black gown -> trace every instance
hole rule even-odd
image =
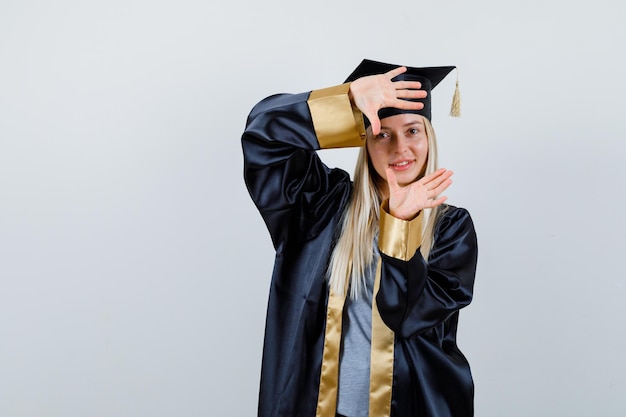
[[[337,238],[340,218],[349,200],[352,184],[348,173],[339,169],[330,169],[320,159],[315,150],[329,147],[362,146],[364,138],[361,113],[350,105],[345,84],[334,88],[299,94],[282,94],[269,97],[258,103],[250,113],[242,139],[246,186],[269,231],[276,253],[267,311],[258,411],[259,417],[326,417],[335,411],[325,410],[320,404],[328,401],[328,390],[320,385],[322,370],[327,368],[324,339],[330,325],[329,290],[325,276],[331,252]],[[474,386],[468,362],[457,346],[456,338],[459,310],[471,302],[477,259],[477,241],[471,217],[465,209],[447,206],[436,225],[433,247],[427,263],[419,253],[419,239],[406,222],[393,218],[381,209],[381,221],[388,225],[380,230],[381,262],[374,308],[392,335],[388,403],[384,411],[370,411],[370,417],[464,417],[473,415]]]

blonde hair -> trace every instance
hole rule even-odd
[[[349,288],[349,297],[355,299],[361,294],[365,287],[365,273],[374,260],[374,238],[378,233],[382,193],[380,184],[384,181],[376,172],[371,165],[366,144],[360,150],[355,167],[353,191],[349,202],[341,220],[341,232],[336,245],[332,252],[327,273],[330,287],[335,294],[340,295],[346,294]],[[423,230],[422,243],[420,249],[421,255],[427,260],[433,244],[435,225],[441,206],[435,208],[423,210]],[[424,175],[434,172],[438,168],[436,139],[434,131],[428,119],[424,117],[424,121],[428,140],[428,153]]]

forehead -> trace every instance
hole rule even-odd
[[[424,125],[423,116],[417,114],[407,113],[401,113],[403,114],[398,114],[381,119],[381,128],[392,128],[401,126],[419,124]]]

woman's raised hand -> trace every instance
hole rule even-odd
[[[453,172],[444,168],[441,168],[431,174],[427,175],[416,181],[405,186],[401,186],[397,182],[395,174],[391,168],[386,168],[387,183],[389,188],[389,213],[394,217],[405,220],[410,220],[416,217],[423,208],[433,208],[442,204],[448,198],[439,195],[451,185]]]
[[[413,99],[427,97],[427,92],[423,90],[419,90],[421,87],[421,83],[416,81],[391,81],[394,77],[407,71],[407,67],[399,67],[384,74],[373,75],[360,78],[351,83],[349,92],[352,102],[370,121],[373,135],[377,135],[380,130],[380,121],[378,117],[378,111],[383,108],[387,107],[391,107],[408,110],[419,110],[423,108],[423,103],[411,101],[403,100],[408,98]]]

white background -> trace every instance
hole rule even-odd
[[[259,99],[276,92],[300,92],[340,84],[363,58],[416,66],[458,65],[464,115],[458,120],[447,116],[455,82],[454,72],[433,92],[433,122],[439,138],[442,165],[456,172],[449,202],[470,209],[478,231],[480,254],[474,303],[461,313],[459,344],[471,362],[476,385],[476,413],[478,417],[553,416],[626,416],[625,254],[626,224],[623,213],[626,145],[624,55],[626,32],[619,1],[394,1],[320,1],[305,3],[283,0],[239,2],[116,0],[80,1],[4,0],[0,5],[0,417],[199,416],[255,416],[265,310],[273,259],[271,241],[244,187],[239,139],[249,110]],[[323,151],[327,163],[353,170],[354,151]]]

